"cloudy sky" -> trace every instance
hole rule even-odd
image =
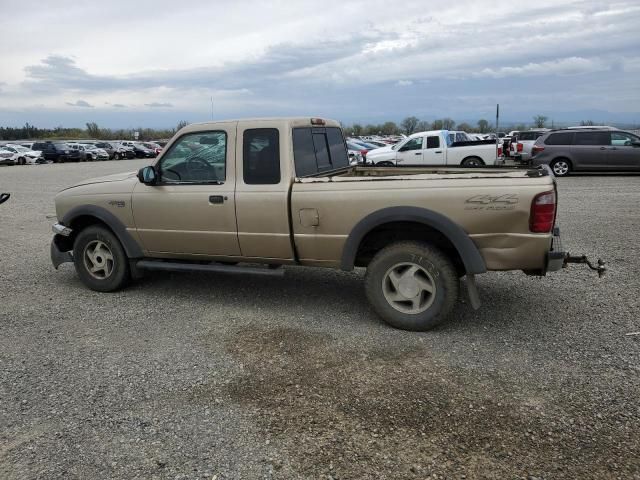
[[[596,121],[640,123],[640,4],[638,0],[620,1],[562,0],[510,1],[460,0],[454,2],[357,0],[211,0],[207,1],[111,0],[105,2],[2,0],[3,27],[0,31],[0,125],[81,126],[91,120],[108,127],[173,126],[180,120],[204,121],[214,119],[254,116],[315,115],[339,119],[346,123],[399,120],[411,114],[427,120],[447,116],[465,122],[495,116],[495,103],[500,103],[503,120],[530,121],[533,114],[543,114],[558,121],[592,119]]]

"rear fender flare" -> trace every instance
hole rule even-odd
[[[478,274],[487,272],[485,263],[478,249],[466,232],[459,225],[443,215],[428,209],[406,206],[384,208],[370,214],[357,223],[346,240],[341,259],[341,269],[348,271],[353,269],[360,244],[366,235],[375,228],[386,223],[399,222],[412,222],[424,224],[440,232],[453,244],[461,258],[467,274]]]

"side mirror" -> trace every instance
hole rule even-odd
[[[142,168],[138,172],[137,176],[140,182],[149,185],[155,185],[157,181],[157,175],[154,166],[147,166]]]

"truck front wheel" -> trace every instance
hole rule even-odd
[[[444,321],[456,302],[459,291],[459,280],[454,266],[448,257],[432,245],[418,242],[398,242],[386,247],[377,253],[368,266],[365,281],[366,294],[375,311],[389,324],[399,329],[415,331],[423,331],[431,329]]]
[[[127,284],[130,278],[130,270],[127,256],[117,237],[105,227],[94,225],[88,227],[80,232],[74,242],[73,255],[76,272],[84,284],[92,290],[104,292],[109,292],[120,289]]]

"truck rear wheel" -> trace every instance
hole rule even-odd
[[[125,286],[130,279],[130,270],[127,256],[117,237],[105,227],[95,225],[88,227],[80,232],[75,240],[73,251],[74,263],[77,274],[85,285],[94,291],[109,292],[117,290]]]
[[[478,157],[470,157],[465,159],[464,159],[461,164],[462,166],[467,167],[480,167],[485,165],[483,161]]]
[[[459,280],[454,266],[450,259],[434,246],[418,242],[398,242],[386,247],[376,254],[367,269],[365,280],[366,294],[375,311],[389,324],[399,329],[415,331],[423,331],[431,329],[444,321],[456,302],[459,291]]]

